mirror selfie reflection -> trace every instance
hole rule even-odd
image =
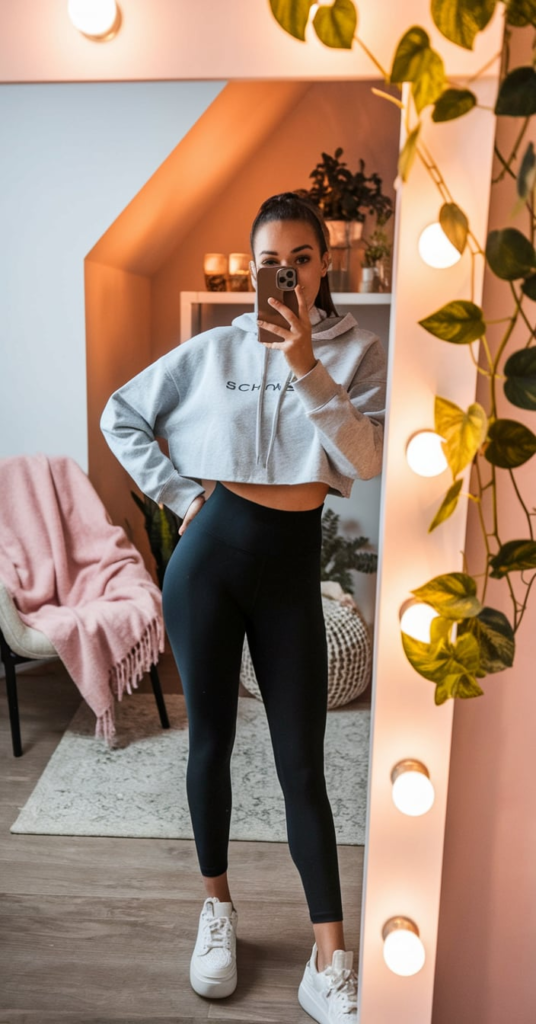
[[[269,194],[256,210],[249,231],[251,281],[257,293],[256,311],[242,312],[209,325],[177,344],[114,390],[101,413],[100,429],[112,453],[145,496],[173,517],[178,536],[162,577],[163,619],[187,710],[189,746],[185,785],[201,881],[206,893],[190,968],[190,983],[198,994],[217,999],[231,994],[237,985],[236,950],[238,911],[231,892],[233,823],[237,810],[247,815],[250,841],[256,840],[254,819],[233,783],[231,766],[242,702],[255,696],[264,715],[257,725],[269,736],[271,764],[283,799],[285,838],[274,823],[274,842],[286,841],[299,877],[312,930],[313,949],[299,995],[305,1009],[320,975],[334,968],[346,971],[348,1014],[357,1010],[357,949],[346,943],[339,847],[364,844],[368,715],[374,604],[355,600],[355,575],[362,568],[373,582],[374,552],[360,550],[366,543],[361,534],[378,512],[387,380],[385,315],[374,331],[375,304],[367,303],[367,328],[355,317],[355,293],[343,294],[340,310],[330,287],[334,248],[323,212],[301,188]],[[265,821],[271,810],[262,806],[264,764],[253,746],[253,799]],[[270,268],[293,270],[297,281],[292,304],[275,287]],[[344,499],[352,505],[339,536],[335,530]],[[356,820],[356,773],[363,795]],[[337,822],[330,793],[340,796]]]

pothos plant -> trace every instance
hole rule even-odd
[[[357,34],[358,8],[351,0],[337,0],[330,6],[318,7],[311,24],[325,46],[348,49],[356,42],[379,69],[386,83],[402,90],[402,83],[410,83],[408,104],[374,87],[371,92],[399,106],[405,115],[406,139],[398,158],[399,182],[406,182],[415,159],[419,157],[443,199],[438,218],[445,235],[461,254],[468,248],[473,262],[481,257],[496,277],[509,283],[513,301],[512,316],[503,319],[507,327],[493,355],[486,336],[489,323],[481,306],[469,299],[456,297],[417,321],[424,330],[448,344],[464,345],[476,365],[472,344],[481,341],[483,358],[477,369],[488,380],[487,408],[475,401],[465,411],[443,395],[435,398],[435,429],[440,436],[453,480],[428,529],[432,532],[454,512],[461,496],[463,472],[472,464],[471,491],[466,496],[476,507],[486,549],[483,573],[452,572],[434,577],[412,592],[416,599],[431,606],[437,614],[431,623],[429,644],[401,632],[405,655],[418,673],[435,684],[436,705],[454,697],[467,698],[483,695],[478,680],[514,664],[515,635],[523,619],[536,573],[535,509],[527,507],[513,473],[536,453],[536,435],[515,417],[515,407],[536,412],[536,332],[530,318],[530,303],[536,300],[535,200],[536,158],[532,141],[523,142],[536,108],[536,55],[531,65],[509,69],[509,42],[513,28],[536,29],[536,0],[501,0],[505,22],[499,87],[493,114],[520,119],[520,130],[510,155],[494,150],[502,166],[496,182],[508,174],[516,181],[517,201],[511,216],[526,210],[529,225],[526,234],[509,225],[490,231],[483,247],[471,229],[469,217],[452,196],[430,152],[420,138],[423,111],[428,109],[435,124],[466,116],[479,103],[472,89],[450,87],[441,55],[432,47],[426,30],[413,24],[399,40],[389,71],[385,70]],[[431,16],[439,32],[452,43],[471,50],[478,34],[486,29],[500,0],[431,0]],[[526,535],[505,541],[497,500],[497,473],[508,472],[526,521]],[[309,0],[270,0],[272,13],[283,28],[297,39],[304,40],[313,2]],[[485,604],[489,578],[504,579],[512,601],[512,619]],[[507,349],[515,327],[520,321],[526,328],[526,344],[513,352]],[[511,418],[497,415],[497,388],[501,386],[513,409]],[[488,63],[472,77],[472,81],[486,70]],[[410,124],[412,106],[417,123]]]

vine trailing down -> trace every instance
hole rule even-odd
[[[357,42],[381,73],[387,86],[411,83],[408,105],[389,93],[373,88],[371,92],[399,106],[405,115],[406,138],[398,160],[399,182],[406,182],[415,159],[419,157],[442,197],[438,218],[444,233],[460,254],[469,248],[473,283],[475,259],[482,258],[494,276],[510,284],[513,303],[512,315],[504,318],[506,330],[493,356],[486,335],[489,323],[482,308],[470,300],[456,298],[417,322],[424,330],[448,344],[465,345],[472,360],[490,384],[487,408],[476,402],[464,411],[444,396],[435,398],[435,429],[440,436],[453,481],[429,527],[431,532],[453,514],[462,495],[462,475],[470,464],[474,467],[472,491],[464,496],[476,506],[485,546],[485,565],[482,573],[452,572],[435,577],[411,592],[417,600],[431,606],[436,613],[430,625],[430,643],[424,643],[402,632],[402,645],[409,661],[418,673],[435,684],[436,705],[455,697],[468,698],[484,694],[478,680],[513,665],[516,633],[523,619],[536,573],[535,509],[527,507],[513,473],[536,453],[536,435],[523,422],[497,416],[497,386],[501,386],[511,406],[536,412],[536,331],[530,319],[530,303],[536,301],[535,199],[536,193],[536,158],[532,141],[523,143],[536,109],[536,55],[532,65],[509,69],[509,42],[513,27],[533,32],[536,27],[536,0],[501,0],[505,24],[498,93],[492,115],[519,118],[521,127],[510,155],[494,151],[503,168],[492,186],[508,174],[515,181],[517,196],[511,217],[527,212],[527,234],[509,225],[489,232],[484,249],[472,232],[468,216],[455,201],[429,151],[420,138],[422,111],[431,106],[431,120],[438,123],[466,116],[479,103],[472,89],[450,87],[441,55],[431,47],[428,33],[418,25],[409,27],[397,45],[390,71],[384,70],[358,34],[358,7],[350,0],[337,0],[330,6],[319,6],[311,0],[269,0],[274,16],[285,31],[303,42],[311,15],[313,29],[325,46],[349,49]],[[478,33],[486,30],[500,0],[431,0],[431,16],[440,33],[451,42],[471,51]],[[497,472],[508,472],[527,525],[526,536],[505,541],[497,501]],[[484,604],[489,578],[504,579],[512,601],[512,622],[501,612]],[[526,328],[526,345],[514,351],[506,350],[517,323]],[[472,344],[481,341],[483,364],[478,366]],[[490,61],[469,80],[477,79],[488,68]],[[412,106],[417,123],[410,125]]]

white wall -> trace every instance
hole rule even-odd
[[[1,87],[0,128],[3,150],[0,178],[0,339],[2,394],[0,405],[0,457],[39,452],[72,456],[87,472],[86,355],[84,303],[84,259],[91,248],[222,89],[224,82],[123,83],[22,85]]]

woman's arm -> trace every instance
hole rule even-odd
[[[307,416],[317,430],[323,447],[335,467],[343,474],[355,478],[368,479],[380,474],[382,466],[383,439],[386,393],[386,357],[379,338],[375,338],[360,361],[348,390],[334,380],[319,358],[310,371],[291,383],[302,402]]]
[[[158,432],[158,419],[173,409],[180,399],[177,388],[165,365],[165,357],[161,357],[112,394],[105,407],[100,420],[100,428],[111,450],[144,494],[174,511],[182,519],[195,497],[204,493],[205,489],[199,482],[179,474],[171,461],[162,451],[155,437]]]

